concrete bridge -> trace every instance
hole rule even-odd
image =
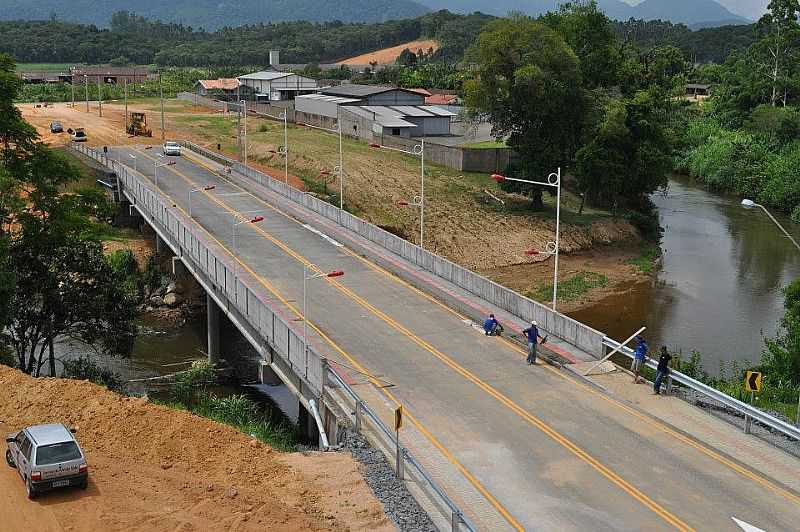
[[[278,378],[290,387],[309,413],[304,421],[332,446],[341,427],[354,424],[391,453],[394,410],[402,404],[405,418],[399,435],[407,485],[441,528],[493,530],[693,530],[741,530],[736,518],[764,530],[794,530],[800,514],[800,461],[750,436],[736,432],[680,400],[668,398],[652,411],[560,367],[596,359],[605,353],[603,334],[524,298],[314,198],[200,148],[184,151],[184,157],[164,159],[154,150],[127,147],[91,154],[115,169],[123,197],[136,209],[208,293],[209,357],[218,356],[218,316],[228,317],[261,355],[263,380]],[[532,317],[552,336],[546,354],[553,364],[526,365],[524,348],[514,337]],[[485,337],[477,324],[490,310],[510,329],[511,337]]]

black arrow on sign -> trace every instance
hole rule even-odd
[[[760,375],[759,373],[750,373],[748,380],[749,388],[752,390],[757,390],[758,388],[758,384],[757,382]]]

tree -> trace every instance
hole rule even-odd
[[[668,174],[672,169],[672,164],[670,143],[660,119],[661,115],[658,104],[648,92],[640,92],[634,98],[611,101],[606,108],[604,117],[595,130],[591,141],[577,152],[576,172],[579,186],[589,202],[599,205],[616,207],[620,203],[640,210],[647,201],[647,196],[660,188],[666,187]]]
[[[124,292],[123,281],[103,254],[101,243],[93,238],[91,228],[97,219],[107,215],[107,202],[94,191],[74,194],[61,193],[62,185],[77,179],[78,173],[66,159],[41,143],[35,130],[24,121],[13,103],[20,86],[13,75],[15,63],[9,57],[0,55],[0,211],[3,220],[0,226],[0,342],[12,347],[19,367],[27,372],[38,376],[49,361],[51,375],[55,375],[54,345],[59,338],[78,339],[101,353],[129,355],[135,333],[135,305]]]
[[[617,84],[622,58],[621,49],[614,34],[610,19],[599,9],[595,0],[578,0],[562,4],[557,13],[548,13],[540,19],[559,34],[575,52],[580,61],[583,82],[587,88],[608,87]]]
[[[401,53],[395,62],[399,65],[407,67],[415,66],[418,61],[417,55],[413,52],[406,47]]]
[[[486,115],[493,127],[493,134],[498,138],[508,137],[506,142],[519,156],[519,172],[521,176],[540,180],[572,159],[579,146],[586,107],[586,100],[581,80],[580,65],[575,54],[558,34],[541,23],[516,14],[510,19],[490,23],[479,37],[473,54],[478,64],[477,77],[465,83],[466,101],[472,112]],[[504,187],[531,196],[535,208],[541,208],[541,188],[505,181]]]
[[[771,0],[768,6],[768,11],[758,23],[765,36],[755,45],[755,51],[761,56],[763,63],[767,68],[767,76],[771,83],[771,93],[770,102],[775,107],[780,100],[785,107],[790,90],[796,88],[796,80],[791,79],[797,74],[795,62],[800,44],[800,26],[798,26],[798,12],[800,12],[800,0]]]
[[[791,382],[796,385],[800,383],[800,279],[795,279],[785,290],[785,314],[781,321],[782,332],[776,339],[766,339],[766,350],[762,357],[762,365],[769,368],[771,378],[775,381]]]

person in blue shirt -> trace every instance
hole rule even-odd
[[[490,314],[489,318],[486,319],[484,323],[484,331],[486,336],[492,336],[496,335],[503,330],[502,326],[499,323],[495,317],[494,314]]]
[[[640,377],[641,369],[644,364],[647,357],[648,345],[642,336],[637,336],[638,344],[634,351],[634,358],[631,366],[631,370],[634,374],[634,383],[636,384],[640,382]]]
[[[526,337],[528,346],[528,350],[527,365],[536,365],[537,349],[538,340],[539,336],[538,325],[536,321],[531,321],[531,326],[523,331]]]

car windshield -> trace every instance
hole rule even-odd
[[[173,142],[167,142],[166,145],[166,147],[171,148],[176,148],[180,146],[177,143]]]
[[[76,131],[75,134],[75,136],[80,136],[78,137],[85,136],[85,133],[82,131]]]
[[[77,445],[74,441],[70,441],[39,447],[36,452],[36,465],[47,465],[76,460],[81,458],[81,454]]]

